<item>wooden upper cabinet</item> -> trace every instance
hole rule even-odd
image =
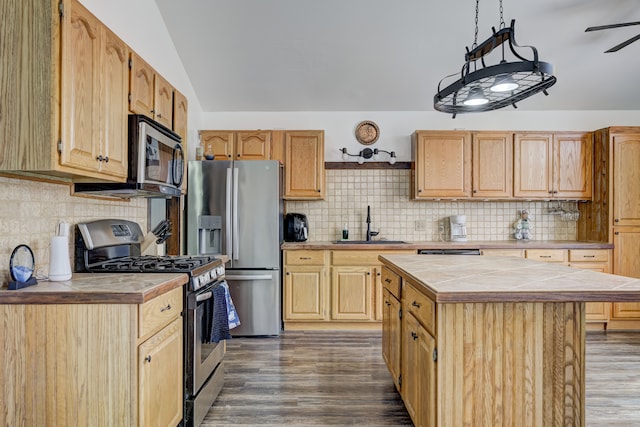
[[[61,139],[60,162],[62,166],[99,172],[103,175],[109,175],[117,179],[125,179],[127,174],[127,133],[128,49],[127,45],[109,30],[77,1],[72,1],[68,5],[63,18],[62,31],[62,56]]]
[[[233,160],[235,140],[235,131],[200,131],[200,144],[203,148],[204,155],[214,155],[214,160]]]
[[[285,172],[284,199],[295,200],[302,200],[323,199],[325,194],[324,149],[324,131],[319,130],[315,131],[285,131]]]
[[[472,197],[485,198],[511,198],[513,185],[513,133],[505,133],[479,132],[472,135],[472,152],[473,166]]]
[[[207,130],[200,132],[200,141],[205,155],[214,155],[214,160],[270,160],[270,146],[271,136],[270,131],[215,131]]]
[[[586,200],[592,198],[593,166],[593,139],[591,133],[560,133],[520,134],[516,133],[514,140],[514,195],[521,198],[544,199],[557,198],[579,200]]]
[[[592,133],[555,133],[554,138],[554,197],[566,199],[574,199],[587,200],[592,198],[593,190],[593,137]]]
[[[131,53],[130,76],[130,86],[129,109],[132,113],[145,115],[155,120],[170,129],[173,129],[173,96],[174,88],[146,62],[138,55],[134,52]]]
[[[188,102],[186,97],[178,91],[174,89],[173,110],[173,124],[172,128],[181,138],[183,147],[186,153],[188,128]]]
[[[127,45],[112,32],[105,28],[103,46],[102,45],[103,59],[101,69],[104,74],[103,82],[105,96],[101,105],[102,129],[102,152],[109,160],[101,162],[101,172],[112,174],[116,176],[127,176],[128,150],[128,126],[127,117],[128,113],[127,100],[129,83],[128,62],[129,50]]]
[[[270,149],[271,135],[270,131],[240,131],[236,133],[235,150],[235,154],[234,158],[238,160],[270,160]]]
[[[155,91],[154,82],[155,72],[152,67],[139,56],[135,52],[131,52],[130,85],[130,90],[129,109],[132,113],[145,115],[153,118],[154,110],[154,103]]]
[[[471,135],[467,132],[446,132],[418,131],[413,134],[412,146],[415,163],[415,174],[413,186],[413,196],[417,199],[448,198],[452,199],[470,197],[471,193]]]
[[[155,82],[154,89],[155,93],[154,98],[154,116],[155,120],[170,129],[172,129],[173,121],[173,88],[166,79],[156,73],[155,76]]]
[[[545,133],[537,134],[520,134],[516,133],[514,137],[514,196],[518,197],[535,198],[548,198],[552,197],[552,178],[553,171],[552,167],[553,149],[553,138],[552,134]]]
[[[98,134],[99,128],[94,125],[100,119],[99,103],[95,101],[100,99],[100,88],[99,77],[101,48],[100,31],[100,22],[79,3],[74,1],[68,4],[62,22],[62,67],[61,132],[62,149],[60,155],[60,165],[89,170],[98,170],[100,162],[96,160],[99,154]]]
[[[636,134],[630,133],[612,134],[611,138],[613,150],[613,169],[612,173],[613,179],[613,187],[612,191],[613,201],[613,226],[640,226],[640,128]]]

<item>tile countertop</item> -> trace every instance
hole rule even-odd
[[[640,300],[640,279],[573,268],[561,265],[513,257],[478,256],[420,255],[380,255],[379,260],[397,273],[421,286],[426,295],[434,301],[441,303],[474,302],[569,302],[636,301]]]
[[[0,304],[127,304],[141,304],[173,289],[185,285],[188,280],[188,275],[183,273],[73,273],[72,279],[58,282],[42,281],[35,285],[18,290],[8,290],[6,286],[0,289]]]
[[[398,249],[412,249],[416,250],[421,249],[612,249],[614,245],[604,242],[596,242],[561,240],[534,240],[526,241],[509,240],[505,241],[483,241],[449,242],[420,241],[401,243],[375,243],[371,244],[361,243],[337,243],[328,241],[320,242],[285,242],[281,245],[281,249],[285,250],[302,249],[322,249],[326,250],[353,249],[381,249],[385,250]]]

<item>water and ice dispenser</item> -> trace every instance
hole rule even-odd
[[[203,215],[198,216],[198,253],[202,255],[215,254],[223,254],[222,245],[222,216]]]

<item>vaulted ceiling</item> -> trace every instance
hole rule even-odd
[[[331,111],[433,111],[433,99],[439,82],[444,76],[461,72],[466,47],[474,43],[475,2],[471,0],[200,0],[155,0],[204,111],[210,112]],[[614,53],[603,53],[607,49],[640,33],[640,25],[587,33],[583,30],[590,26],[640,20],[640,2],[636,0],[503,0],[504,18],[507,25],[515,18],[516,43],[537,47],[541,61],[553,63],[558,81],[549,91],[549,96],[538,94],[519,103],[518,108],[524,110],[640,110],[640,40]],[[480,0],[478,42],[484,41],[499,24],[499,0]]]

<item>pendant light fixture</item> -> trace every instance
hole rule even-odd
[[[518,46],[515,41],[514,19],[511,24],[508,28],[504,24],[502,0],[499,3],[500,23],[498,32],[492,26],[492,36],[479,45],[477,44],[478,26],[479,0],[476,0],[475,27],[475,38],[471,49],[466,48],[465,61],[460,74],[456,73],[445,77],[438,83],[438,91],[434,98],[434,108],[439,111],[453,114],[454,118],[460,113],[491,111],[511,105],[517,109],[516,103],[539,92],[548,95],[547,89],[556,83],[556,78],[553,74],[553,65],[539,60],[537,49],[532,46]],[[495,64],[490,66],[490,53],[499,48],[500,54]],[[443,88],[444,82],[459,75],[459,79]],[[519,50],[530,49],[530,57],[528,60]],[[506,56],[509,52],[513,57],[508,61]]]

